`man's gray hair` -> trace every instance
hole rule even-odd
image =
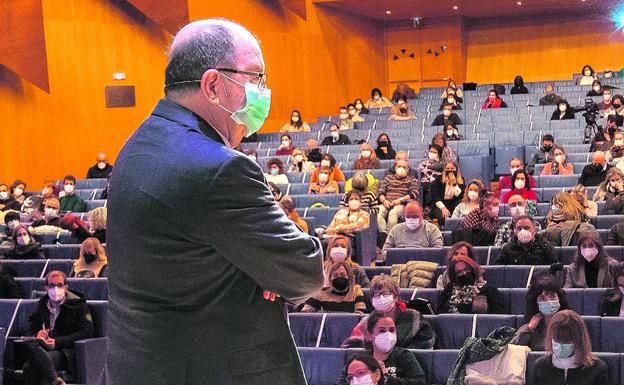
[[[175,46],[170,53],[169,60],[165,72],[165,96],[170,92],[184,92],[198,89],[200,80],[207,69],[221,67],[231,68],[235,64],[236,48],[232,34],[225,25],[214,24],[208,26],[188,39]]]

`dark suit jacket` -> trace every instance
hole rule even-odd
[[[321,288],[323,283],[322,256],[320,242],[299,230],[277,205],[266,184],[260,167],[245,156],[225,146],[217,132],[194,113],[171,101],[161,100],[148,118],[127,141],[117,159],[109,187],[107,248],[109,259],[110,294],[108,331],[111,341],[108,360],[109,382],[115,385],[181,384],[192,385],[217,384],[296,385],[305,383],[303,372],[286,320],[283,301],[269,302],[263,298],[263,290],[269,290],[295,302],[301,302]]]

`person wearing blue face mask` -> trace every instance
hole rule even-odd
[[[562,310],[553,316],[546,335],[546,355],[537,359],[534,365],[532,382],[526,383],[556,385],[606,385],[610,384],[607,364],[592,353],[590,337],[583,319],[572,310]]]
[[[282,161],[278,158],[271,158],[267,163],[267,167],[268,173],[265,173],[265,177],[267,182],[271,182],[280,185],[286,185],[289,183],[287,175],[284,172],[284,166]]]
[[[545,339],[547,329],[554,315],[561,310],[569,309],[566,295],[555,277],[548,276],[541,278],[530,286],[527,295],[524,319],[526,323],[518,329],[511,343],[519,345],[527,346],[534,351],[541,351],[545,349]]]
[[[261,167],[235,148],[242,140],[260,130],[270,111],[271,92],[267,85],[265,62],[258,40],[244,26],[222,19],[197,20],[182,28],[175,37],[169,50],[164,79],[165,97],[126,142],[118,156],[108,190],[107,242],[109,291],[107,382],[114,385],[127,384],[140,385],[185,383],[191,385],[211,383],[223,385],[246,383],[257,385],[305,385],[306,381],[285,315],[286,300],[296,306],[320,290],[324,282],[321,243],[298,228],[279,206],[269,190]]]

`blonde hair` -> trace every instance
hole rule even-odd
[[[88,212],[88,216],[90,224],[91,229],[95,231],[107,228],[106,221],[107,223],[107,211],[106,207],[98,207]]]
[[[360,152],[367,150],[371,152],[370,158],[368,159],[373,160],[377,159],[376,154],[373,148],[370,144],[366,143],[364,143],[360,145]]]
[[[552,205],[557,205],[559,208],[564,221],[574,220],[575,221],[580,221],[584,214],[584,209],[582,205],[578,202],[572,194],[565,192],[559,192],[553,197]],[[548,215],[548,220],[551,221],[552,219],[552,210]]]
[[[291,156],[291,157],[294,161],[294,157],[297,155],[302,155],[303,157],[303,161],[307,161],[308,159],[304,151],[300,148],[296,148],[292,151]]]
[[[444,166],[444,169],[442,173],[442,181],[444,185],[446,185],[448,181],[448,179],[446,171],[446,165],[451,164],[455,165],[457,176],[457,183],[459,184],[463,184],[464,180],[461,174],[458,161],[453,160],[447,160]]]
[[[464,198],[463,196],[462,203],[470,203],[470,199],[468,195],[469,187],[472,185],[476,185],[479,189],[478,193],[486,188],[484,182],[479,179],[472,179],[468,184],[465,189]]]
[[[74,272],[78,273],[85,270],[90,270],[94,272],[96,277],[97,277],[104,266],[107,265],[107,257],[104,248],[98,239],[93,237],[91,237],[82,242],[80,249],[79,259],[75,261],[74,266]],[[94,251],[97,257],[95,261],[90,264],[87,264],[84,258],[84,253],[92,250]],[[85,250],[88,248],[90,250]]]

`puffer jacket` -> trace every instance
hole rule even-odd
[[[425,288],[430,287],[436,271],[439,265],[437,263],[422,261],[410,261],[404,264],[398,264],[392,265],[391,272],[391,276],[394,281],[398,283],[400,288],[418,288],[416,287]]]

